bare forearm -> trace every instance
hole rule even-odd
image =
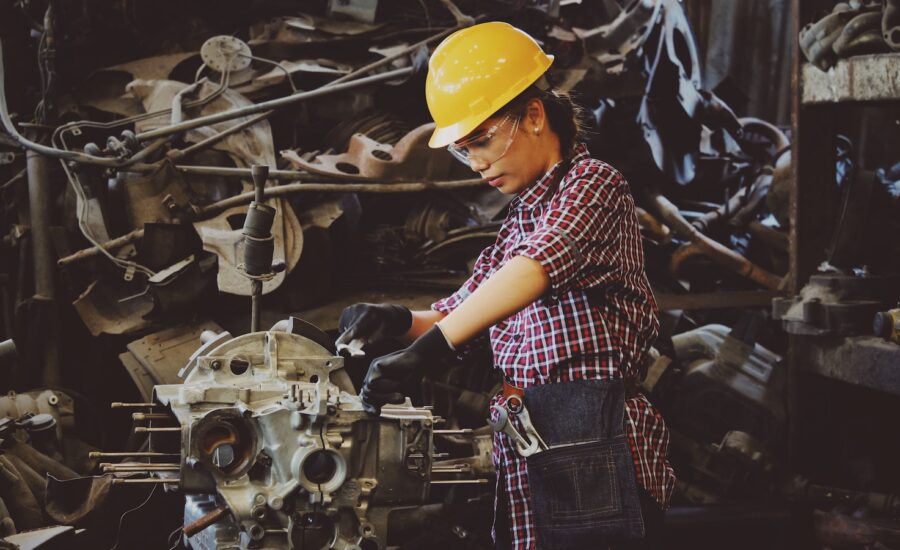
[[[488,279],[456,309],[447,316],[439,320],[441,329],[448,341],[454,346],[464,343],[482,331],[522,309],[544,294],[550,285],[550,280],[539,263],[529,258],[518,256],[511,259]]]
[[[405,343],[410,343],[432,327],[436,323],[446,316],[442,313],[431,310],[422,310],[418,311],[412,311],[412,324],[410,328],[400,339]]]

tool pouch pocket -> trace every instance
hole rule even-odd
[[[536,429],[550,448],[526,458],[539,550],[548,550],[596,546],[599,537],[606,541],[626,540],[643,537],[643,526],[632,455],[624,434],[624,388],[621,381],[586,380],[536,386],[526,389],[524,400]]]

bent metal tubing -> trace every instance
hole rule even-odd
[[[324,86],[314,90],[298,93],[261,103],[193,119],[142,133],[136,136],[139,141],[161,138],[192,129],[266,111],[335,93],[359,88],[408,76],[414,71],[414,67],[407,67],[343,83]],[[130,159],[106,158],[75,151],[63,150],[34,142],[26,138],[19,133],[10,117],[5,92],[5,69],[2,62],[3,52],[2,41],[0,41],[0,122],[9,135],[22,147],[53,158],[116,168],[128,167],[147,155],[140,152]]]

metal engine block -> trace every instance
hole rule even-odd
[[[433,417],[429,410],[406,404],[385,406],[379,418],[366,414],[339,357],[307,336],[274,330],[233,337],[227,333],[216,336],[197,351],[183,370],[184,384],[155,386],[155,399],[168,406],[181,424],[180,488],[185,494],[185,539],[194,549],[259,548],[382,550],[387,544],[388,515],[396,509],[419,505],[428,499],[433,459]]]

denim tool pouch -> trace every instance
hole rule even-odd
[[[533,386],[525,390],[524,401],[536,430],[549,448],[526,458],[539,550],[549,550],[595,547],[599,538],[612,541],[642,538],[644,531],[632,454],[624,434],[624,386],[621,380],[580,380]]]

